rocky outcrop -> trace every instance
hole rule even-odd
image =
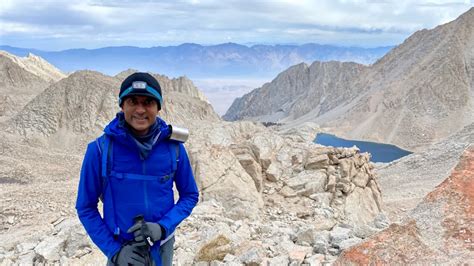
[[[402,224],[393,224],[387,229],[377,234],[367,241],[345,251],[335,264],[341,265],[356,264],[433,264],[468,264],[473,263],[473,246],[472,241],[473,237],[472,228],[474,228],[474,146],[470,146],[463,154],[458,164],[449,177],[425,197],[421,203],[412,211]]]
[[[363,226],[372,222],[381,211],[381,197],[379,187],[372,171],[373,167],[368,154],[359,154],[357,148],[347,149],[326,148],[303,141],[294,141],[295,134],[279,135],[264,127],[248,122],[241,122],[236,124],[228,123],[223,124],[210,123],[198,127],[199,132],[191,135],[189,150],[197,176],[206,176],[202,180],[198,179],[204,200],[212,198],[222,202],[229,211],[229,217],[256,217],[263,204],[262,193],[286,203],[285,198],[306,197],[316,204],[329,206],[334,215],[328,218],[325,229],[330,229],[338,222],[344,222],[353,226]],[[310,211],[306,213],[310,217],[317,217],[319,213]]]

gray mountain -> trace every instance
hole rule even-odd
[[[225,119],[230,121],[247,118],[261,120],[269,122],[274,122],[282,120],[294,120],[315,109],[318,116],[332,109],[346,100],[353,98],[357,91],[352,90],[349,82],[366,70],[365,66],[355,63],[344,63],[332,61],[330,62],[315,62],[310,66],[303,63],[292,67],[278,75],[272,82],[264,84],[261,88],[256,89],[240,98],[236,99],[223,117]]]
[[[80,143],[100,134],[105,124],[112,119],[119,110],[117,99],[118,91],[122,78],[112,77],[93,71],[78,71],[50,86],[31,101],[15,116],[8,123],[8,131],[15,132],[29,139],[60,145],[70,145],[78,141]],[[169,122],[182,125],[189,121],[203,120],[212,121],[219,121],[220,119],[209,104],[199,98],[197,92],[192,96],[187,95],[185,90],[180,91],[176,88],[183,83],[181,79],[170,80],[163,76],[159,76],[163,86],[164,101],[163,109],[159,114]],[[198,90],[190,83],[187,90]]]
[[[0,55],[6,57],[10,59],[18,65],[29,72],[34,74],[39,77],[49,82],[55,82],[67,76],[63,73],[53,65],[48,62],[44,59],[31,53],[30,53],[25,57],[19,57],[9,53],[5,51],[0,50]]]
[[[41,92],[52,83],[66,76],[65,75],[43,59],[37,56],[31,54],[24,58],[17,57],[4,51],[0,51],[0,116],[2,120],[14,114],[24,106],[28,102]]]
[[[444,138],[474,121],[474,8],[473,8],[454,21],[437,27],[432,30],[423,30],[416,33],[374,65],[371,70],[371,75],[363,76],[355,85],[361,88],[368,88],[367,92],[359,99],[354,100],[346,106],[347,110],[341,115],[333,114],[334,119],[326,119],[326,125],[335,128],[342,126],[350,129],[345,135],[350,138],[369,139],[396,144],[409,149],[418,150]]]
[[[21,135],[28,137],[49,137],[55,135],[56,141],[67,143],[69,142],[63,139],[71,135],[70,133],[96,133],[101,130],[109,118],[113,117],[117,109],[117,103],[116,96],[118,93],[119,83],[117,79],[103,75],[97,72],[87,71],[80,71],[72,74],[68,77],[50,86],[31,101],[15,116],[9,122],[10,127]]]
[[[190,43],[175,46],[143,48],[135,47],[108,47],[97,49],[73,49],[61,51],[45,51],[5,46],[0,46],[0,48],[16,55],[24,56],[31,52],[41,56],[64,71],[69,72],[86,69],[99,71],[106,74],[113,75],[125,69],[132,68],[139,70],[165,74],[169,76],[186,76],[194,78],[231,77],[259,78],[266,77],[272,77],[290,66],[303,62],[309,63],[316,60],[323,61],[337,60],[342,61],[352,61],[365,64],[373,63],[393,47],[366,48],[350,47],[342,47],[327,45],[312,44],[296,45],[259,45],[249,46],[231,43],[206,46]]]
[[[347,138],[366,139],[382,142],[392,143],[411,150],[419,150],[459,130],[474,120],[474,7],[456,20],[429,30],[418,31],[370,67],[349,79],[329,87],[341,91],[350,92],[343,103],[335,101],[331,109],[323,113],[319,109],[319,105],[313,104],[314,108],[306,106],[310,111],[299,117],[291,116],[297,111],[292,109],[272,120],[297,125],[307,121],[314,121]],[[274,87],[287,91],[286,97],[295,99],[305,96],[295,86],[287,87],[289,83],[283,83],[280,87],[277,82]],[[267,92],[265,103],[279,104],[281,94]],[[234,119],[250,118],[241,115],[232,107],[224,117]],[[238,109],[252,109],[254,105],[262,104],[256,101],[250,101],[240,105]],[[251,114],[252,119],[265,120],[269,115],[263,112]],[[315,87],[324,87],[324,81]]]

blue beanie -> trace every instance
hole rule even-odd
[[[121,107],[125,98],[130,96],[137,95],[146,96],[154,98],[158,104],[158,109],[161,110],[162,102],[163,101],[161,87],[159,83],[153,76],[148,73],[140,72],[136,72],[129,76],[122,82],[119,95],[119,104]]]

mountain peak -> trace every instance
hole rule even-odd
[[[5,51],[0,51],[0,55],[4,56],[8,58],[27,71],[35,75],[48,82],[55,82],[67,76],[54,66],[52,65],[42,58],[29,52],[27,57],[18,57]]]
[[[129,69],[122,71],[115,75],[116,78],[122,80],[123,80],[130,75],[136,72],[140,72],[138,70],[129,68]]]

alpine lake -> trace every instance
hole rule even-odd
[[[371,154],[371,161],[376,162],[388,163],[410,154],[413,152],[402,149],[394,145],[372,142],[363,141],[349,140],[343,139],[330,134],[324,133],[318,133],[314,142],[318,144],[326,146],[341,147],[351,147],[356,146],[359,148],[361,153],[367,152]]]

